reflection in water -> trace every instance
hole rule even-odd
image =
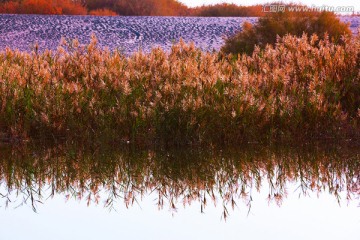
[[[253,146],[234,151],[202,150],[183,150],[161,151],[147,150],[137,151],[103,148],[79,147],[63,145],[54,147],[45,147],[41,150],[30,147],[13,148],[5,147],[0,148],[0,195],[6,206],[13,204],[17,206],[26,203],[31,205],[36,212],[36,205],[57,194],[62,194],[69,198],[81,199],[89,203],[104,203],[107,208],[114,209],[119,201],[128,207],[140,201],[142,197],[152,193],[157,195],[157,204],[160,209],[166,206],[175,211],[179,204],[188,205],[195,201],[200,202],[202,212],[209,203],[222,205],[224,219],[228,214],[228,208],[236,205],[239,200],[243,200],[250,210],[253,191],[267,191],[269,201],[273,201],[280,205],[287,194],[287,187],[291,184],[298,186],[296,194],[306,195],[312,192],[329,192],[341,201],[340,194],[345,194],[347,200],[359,201],[360,191],[360,150],[352,147],[327,146],[326,148],[320,147],[284,148]],[[268,190],[261,186],[269,186]]]

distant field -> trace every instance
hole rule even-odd
[[[168,50],[172,44],[182,38],[187,42],[193,41],[196,46],[209,51],[218,50],[223,43],[223,37],[233,33],[240,29],[241,24],[245,21],[255,22],[257,18],[203,18],[181,17],[104,17],[82,16],[53,16],[31,15],[0,15],[0,51],[8,46],[10,48],[28,51],[36,41],[39,45],[40,49],[56,49],[62,36],[68,39],[78,38],[81,43],[88,43],[92,33],[96,34],[101,46],[107,46],[111,49],[119,49],[123,52],[128,54],[141,49],[148,52],[153,46],[160,46]],[[351,23],[351,29],[355,32],[360,23],[360,17],[348,17],[343,20]]]

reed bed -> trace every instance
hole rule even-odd
[[[56,51],[38,52],[36,46],[31,53],[7,49],[0,53],[0,127],[3,138],[13,139],[62,138],[99,140],[98,139],[119,140],[140,143],[151,143],[186,144],[190,143],[221,144],[236,144],[242,141],[264,141],[282,139],[303,139],[355,135],[359,133],[360,113],[360,35],[343,37],[343,44],[335,44],[327,40],[319,40],[316,35],[297,37],[289,35],[279,39],[274,47],[268,46],[263,50],[256,48],[252,55],[220,57],[218,53],[203,52],[192,44],[187,44],[181,41],[173,46],[170,52],[157,48],[148,53],[139,51],[130,56],[100,48],[95,37],[85,47],[76,40],[62,43]]]

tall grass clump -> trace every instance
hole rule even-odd
[[[264,16],[259,18],[257,23],[253,25],[248,22],[244,23],[241,31],[229,37],[225,40],[225,44],[221,49],[223,53],[242,54],[242,53],[251,54],[254,50],[256,45],[263,49],[269,44],[274,45],[276,42],[278,37],[282,37],[289,34],[301,37],[303,33],[307,33],[308,35],[317,34],[320,39],[329,38],[332,42],[341,43],[341,38],[344,34],[351,35],[351,31],[348,24],[340,21],[340,19],[332,12],[319,12],[315,11],[309,12],[304,11],[300,12],[292,12],[287,10],[283,12],[275,12],[269,13]],[[298,5],[294,5],[295,8]]]
[[[218,58],[218,54],[205,52],[181,41],[172,47],[170,52],[157,48],[148,53],[138,52],[128,56],[97,47],[95,37],[88,46],[82,46],[76,39],[71,43],[64,43],[55,51],[34,52],[30,53],[7,49],[0,54],[0,132],[11,139],[38,138],[108,139],[130,141],[140,143],[165,143],[174,144],[203,143],[236,144],[241,141],[299,138],[321,138],[325,136],[344,136],[350,133],[359,133],[360,105],[360,36],[343,36],[341,46],[326,39],[320,41],[317,35],[298,37],[288,35],[278,39],[275,46],[268,45],[263,51],[257,47],[251,56],[244,55],[235,60],[231,58]]]

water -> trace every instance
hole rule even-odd
[[[88,43],[92,34],[95,34],[99,41],[100,46],[107,46],[112,50],[117,49],[127,54],[129,54],[140,49],[148,52],[152,47],[160,46],[168,50],[174,42],[178,42],[181,37],[187,42],[194,42],[196,46],[208,51],[219,50],[223,43],[223,38],[236,32],[241,29],[241,25],[244,21],[248,21],[252,23],[256,22],[256,18],[205,18],[183,17],[105,17],[83,16],[53,16],[31,15],[0,15],[0,50],[8,47],[16,49],[28,51],[32,49],[36,42],[39,46],[40,50],[49,49],[55,50],[59,44],[62,37],[69,40],[78,38],[82,44]],[[359,26],[360,17],[343,17],[342,20],[350,23],[350,27],[354,33]]]
[[[111,49],[118,49],[123,52],[128,53],[141,49],[148,52],[152,47],[159,46],[169,49],[173,43],[178,41],[182,37],[186,42],[194,41],[197,46],[207,50],[219,49],[225,35],[231,34],[238,30],[242,22],[246,20],[252,22],[256,21],[256,18],[226,18],[156,17],[104,17],[82,16],[52,16],[30,15],[0,15],[0,48],[4,48],[8,46],[22,50],[30,50],[31,44],[37,42],[41,49],[56,49],[62,37],[69,39],[73,39],[77,38],[83,43],[88,43],[92,34],[95,34],[98,39],[101,46],[107,46]]]
[[[252,145],[226,150],[204,149],[142,149],[120,146],[84,146],[69,144],[46,146],[40,144],[36,146],[2,146],[0,162],[0,224],[2,231],[2,239],[25,239],[30,235],[35,239],[116,239],[120,238],[147,239],[236,239],[240,236],[253,239],[342,239],[357,240],[360,227],[360,148],[351,144],[315,144],[298,147],[285,147]]]

